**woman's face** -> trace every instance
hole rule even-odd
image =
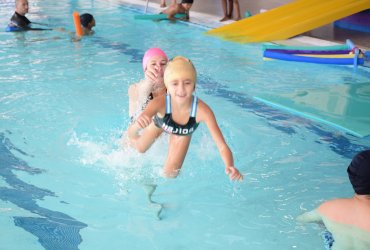
[[[150,58],[147,64],[146,69],[149,70],[156,72],[158,75],[158,77],[163,77],[164,71],[166,67],[167,63],[167,58],[163,56],[155,56],[151,58]]]

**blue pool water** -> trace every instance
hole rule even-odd
[[[358,138],[329,126],[308,120],[265,105],[252,97],[268,93],[283,93],[337,85],[349,87],[370,82],[370,70],[363,68],[354,69],[350,67],[262,61],[261,45],[241,45],[226,42],[204,35],[205,27],[180,23],[136,21],[134,15],[143,12],[115,1],[61,1],[52,2],[32,1],[29,17],[33,21],[44,22],[73,31],[72,11],[93,13],[97,23],[95,36],[83,38],[81,42],[72,42],[68,34],[56,32],[0,33],[0,249],[264,249],[323,249],[320,226],[299,224],[295,220],[296,216],[315,207],[326,199],[351,196],[352,192],[345,170],[354,153],[370,146],[369,137]],[[166,138],[160,138],[144,156],[121,146],[119,138],[129,123],[127,87],[142,78],[141,59],[146,49],[159,46],[171,56],[183,55],[192,59],[198,71],[197,95],[212,107],[226,139],[234,154],[235,164],[246,177],[243,183],[231,183],[224,173],[224,167],[206,127],[202,124],[195,134],[180,176],[174,180],[165,180],[158,175],[167,152]],[[5,27],[13,11],[14,1],[0,1],[0,23]],[[159,205],[147,200],[147,189],[157,186],[152,199],[164,207],[158,218]]]

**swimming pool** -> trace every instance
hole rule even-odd
[[[264,105],[252,97],[267,93],[281,93],[338,86],[354,86],[370,82],[370,71],[364,68],[354,69],[350,67],[262,61],[260,45],[241,45],[225,42],[204,35],[205,28],[181,23],[137,21],[132,17],[140,12],[117,1],[61,1],[49,4],[43,1],[32,1],[30,19],[73,30],[72,11],[93,13],[97,21],[96,34],[77,43],[72,42],[68,35],[56,32],[0,33],[0,148],[0,232],[0,245],[5,249],[264,249],[323,249],[319,226],[298,224],[295,220],[295,216],[313,208],[325,199],[350,196],[352,192],[345,171],[350,159],[356,152],[370,146],[369,137],[359,138],[322,124]],[[235,164],[245,175],[244,183],[231,183],[224,173],[224,167],[207,129],[202,124],[195,134],[180,176],[174,180],[164,180],[158,174],[167,151],[165,138],[161,139],[143,156],[130,149],[122,149],[119,140],[129,121],[127,87],[142,77],[141,60],[146,48],[160,46],[171,57],[179,54],[192,58],[199,75],[197,95],[208,103],[213,109],[226,139],[234,154]],[[0,4],[0,23],[6,24],[13,11],[13,3],[3,0]],[[149,203],[146,189],[158,185],[152,199],[165,207],[157,218],[158,205]],[[364,97],[369,98],[370,92],[363,92]]]

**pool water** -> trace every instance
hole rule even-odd
[[[276,94],[337,85],[346,86],[370,83],[370,69],[341,66],[305,64],[276,61],[262,61],[261,44],[243,45],[226,42],[204,35],[205,27],[182,23],[142,21],[134,20],[134,15],[143,13],[143,9],[123,4],[119,1],[61,1],[54,2],[31,1],[29,19],[73,31],[72,11],[93,13],[96,20],[95,35],[74,43],[68,34],[55,31],[16,33],[0,32],[0,186],[0,246],[4,249],[262,249],[324,249],[320,226],[300,224],[295,221],[296,216],[315,207],[325,200],[337,197],[350,197],[353,192],[345,172],[351,158],[359,151],[370,147],[369,137],[359,138],[329,126],[290,114],[259,102],[252,97],[268,93]],[[129,124],[127,87],[142,78],[141,59],[146,49],[151,47],[161,47],[169,56],[184,55],[192,60],[198,71],[197,95],[213,108],[223,133],[234,154],[235,164],[245,176],[243,183],[230,182],[224,171],[224,166],[207,128],[202,124],[193,136],[191,145],[179,177],[173,180],[162,179],[160,171],[167,153],[166,137],[161,137],[146,154],[142,155],[121,146],[121,136]],[[14,9],[13,1],[0,1],[0,23],[5,27]],[[151,202],[147,193],[155,187]],[[369,100],[370,92],[363,95]]]

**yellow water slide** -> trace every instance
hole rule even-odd
[[[330,23],[334,21],[370,8],[370,0],[297,0],[282,6],[230,24],[208,31],[207,34],[212,35],[219,36],[226,40],[243,43],[262,42],[287,39],[305,32]]]

